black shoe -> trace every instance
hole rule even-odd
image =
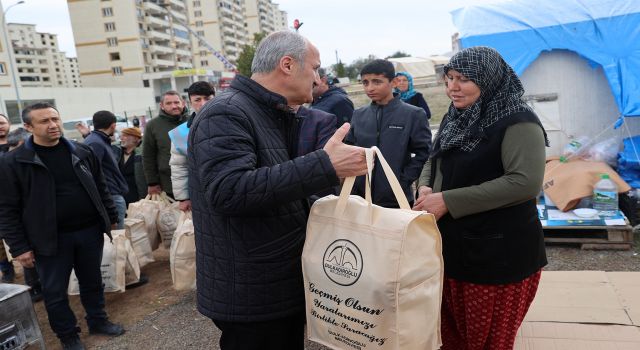
[[[74,336],[62,339],[61,340],[62,345],[63,349],[67,350],[85,350],[84,346],[77,335],[75,336]]]
[[[124,334],[125,332],[124,328],[120,325],[112,323],[108,320],[104,320],[103,322],[97,325],[91,326],[90,325],[89,330],[90,334],[100,334],[112,336],[118,336]]]
[[[128,290],[136,288],[146,284],[149,282],[149,279],[147,275],[142,273],[140,275],[139,281],[128,285],[126,286],[126,290]]]

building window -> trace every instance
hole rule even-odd
[[[147,87],[148,89],[149,85],[150,87],[149,80],[145,80],[147,79],[143,80],[143,87]]]
[[[109,22],[104,24],[105,28],[105,31],[110,32],[117,30],[114,22]]]
[[[0,62],[0,75],[7,75],[6,64],[4,62]]]
[[[201,31],[197,31],[197,34],[200,36],[204,36],[205,35],[204,31],[200,30]]]
[[[206,60],[201,60],[200,62],[201,66],[208,66],[208,61]]]
[[[111,7],[107,7],[109,8],[102,8],[102,13],[103,17],[109,17],[113,16],[113,11]]]
[[[120,67],[112,67],[112,73],[113,75],[117,75],[118,76],[123,74],[122,72],[122,68]]]
[[[111,47],[118,46],[118,41],[116,37],[109,37],[111,38],[107,38],[107,46]]]
[[[202,16],[202,12],[198,10],[199,11],[194,11],[194,17],[200,17]]]
[[[200,56],[201,56],[203,57],[208,55],[208,51],[204,50],[200,51]]]
[[[50,81],[50,78],[48,77],[43,77],[43,81],[46,82]]]
[[[119,52],[112,52],[114,53],[109,53],[110,60],[113,61],[120,60],[120,56]]]
[[[203,25],[203,21],[196,21],[195,24],[196,27],[202,27]]]
[[[201,6],[200,1],[193,1],[193,6],[195,7],[199,7]]]

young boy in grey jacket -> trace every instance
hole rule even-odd
[[[360,108],[354,112],[351,122],[351,129],[344,142],[355,145],[368,148],[374,146],[378,147],[396,175],[409,202],[413,203],[414,197],[411,185],[419,176],[422,168],[428,158],[431,147],[431,133],[428,123],[428,119],[423,109],[405,103],[398,97],[393,94],[395,70],[391,62],[381,59],[377,59],[364,66],[360,73],[365,92],[372,102],[368,105]],[[372,181],[372,198],[374,203],[383,207],[398,208],[398,204],[379,164],[376,159]],[[354,187],[354,193],[364,197],[364,177],[359,177]]]

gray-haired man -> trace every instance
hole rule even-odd
[[[307,197],[340,184],[340,178],[365,174],[366,170],[364,149],[341,143],[349,128],[348,123],[339,129],[322,149],[296,158],[297,133],[298,129],[294,112],[289,106],[312,102],[312,87],[319,82],[317,70],[320,66],[319,52],[308,40],[296,33],[281,30],[266,37],[257,48],[252,65],[252,78],[237,76],[230,87],[205,106],[197,116],[190,130],[188,150],[189,170],[189,191],[191,195],[196,241],[198,308],[200,312],[211,318],[222,331],[220,342],[221,349],[304,349],[304,294],[301,267],[301,255],[308,212]]]

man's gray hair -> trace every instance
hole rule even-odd
[[[286,30],[275,32],[263,39],[256,49],[251,68],[252,74],[259,73],[270,73],[276,69],[282,57],[289,56],[298,61],[303,65],[307,49],[307,40],[301,35],[292,31]]]

